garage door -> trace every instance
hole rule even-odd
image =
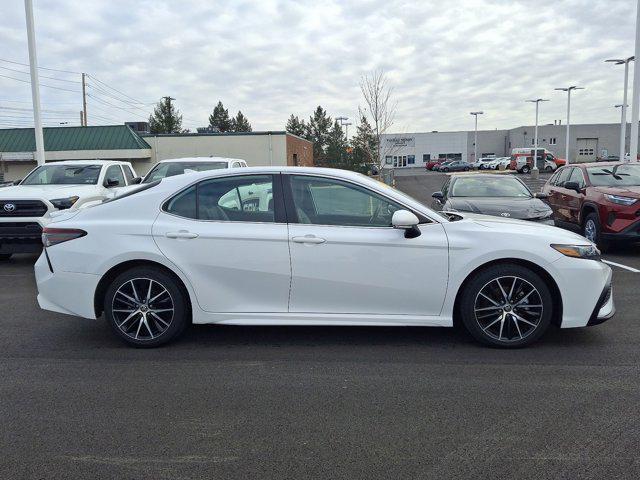
[[[577,162],[592,162],[596,160],[597,153],[598,149],[598,138],[577,138],[577,152],[576,158]]]

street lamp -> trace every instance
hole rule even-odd
[[[583,87],[571,86],[569,87],[561,88],[557,88],[554,90],[567,92],[568,96],[567,111],[566,137],[565,156],[566,163],[568,164],[570,163],[569,156],[570,134],[570,121],[571,99],[571,92],[574,90],[579,90],[584,89]]]
[[[475,125],[474,146],[474,162],[477,162],[478,160],[478,116],[484,114],[484,112],[482,111],[474,111],[476,112],[471,112],[469,113],[475,117]]]
[[[538,131],[539,109],[539,104],[542,102],[546,102],[550,100],[539,98],[534,100],[527,100],[527,102],[536,104],[536,112],[535,129],[534,146],[533,171],[537,173],[538,171],[537,161],[538,151]]]
[[[630,150],[630,158],[635,162],[637,161],[638,149],[638,139],[639,127],[638,123],[640,119],[640,0],[638,0],[637,5],[636,31],[635,48],[635,57],[639,59],[634,65],[634,81],[633,92],[632,115]]]
[[[621,118],[620,151],[620,159],[625,158],[626,150],[626,130],[627,120],[628,86],[629,67],[629,63],[636,58],[632,56],[625,59],[610,59],[605,62],[610,62],[616,65],[625,65],[624,82],[624,86],[623,103],[619,105],[622,109]]]
[[[338,121],[341,127],[345,127],[345,135],[347,142],[348,140],[348,126],[353,124],[346,121],[350,118],[342,116],[341,116],[340,117],[336,117],[335,121]]]

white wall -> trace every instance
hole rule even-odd
[[[385,156],[415,155],[415,165],[407,165],[407,167],[423,167],[423,154],[430,154],[432,160],[442,154],[453,154],[458,153],[462,155],[462,159],[466,159],[467,155],[468,141],[467,132],[430,132],[426,133],[391,134],[383,136],[383,142],[387,142],[387,138],[402,138],[407,146],[391,147],[383,148]]]

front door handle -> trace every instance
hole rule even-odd
[[[307,244],[321,244],[326,242],[327,241],[323,238],[317,237],[313,235],[308,235],[304,236],[292,237],[292,241],[296,243]]]
[[[200,236],[196,233],[189,232],[184,230],[179,230],[181,231],[173,232],[168,232],[164,235],[168,238],[175,239],[194,239]]]

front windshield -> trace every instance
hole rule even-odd
[[[587,172],[590,181],[593,186],[608,187],[633,186],[640,186],[640,165],[619,164],[597,167],[587,167]]]
[[[531,193],[526,186],[516,179],[501,176],[499,177],[462,177],[458,178],[453,182],[450,197],[488,197],[511,198],[523,198],[532,197]]]
[[[146,176],[142,183],[150,183],[164,178],[183,174],[189,171],[194,171],[199,172],[227,168],[227,162],[164,162],[156,165]]]
[[[20,185],[93,185],[97,184],[101,169],[100,165],[81,164],[75,165],[70,165],[44,165],[37,168],[28,175]]]

